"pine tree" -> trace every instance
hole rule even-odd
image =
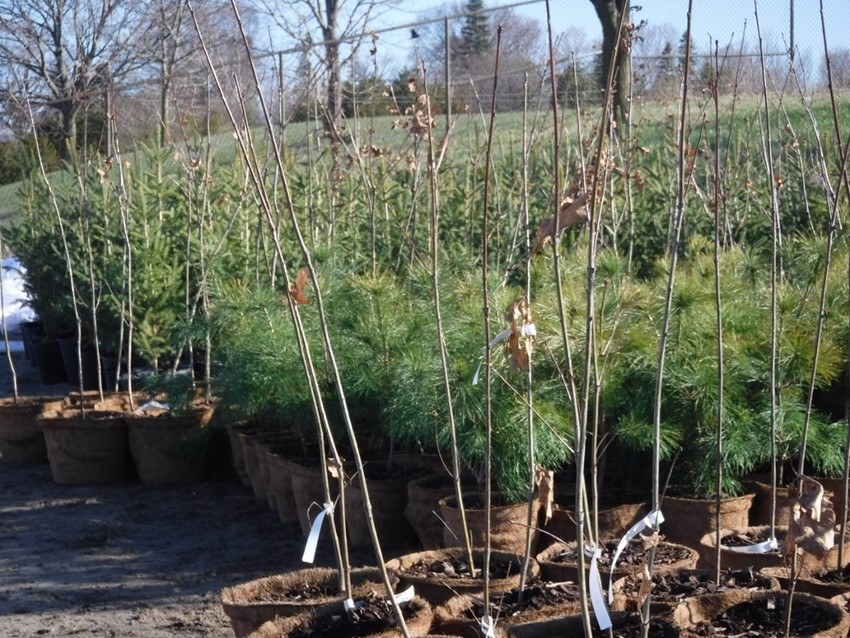
[[[483,0],[467,0],[464,8],[465,13],[458,50],[460,54],[467,56],[477,56],[488,51],[492,43],[488,17],[483,13],[484,5]]]

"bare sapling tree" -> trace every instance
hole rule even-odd
[[[343,420],[360,480],[366,519],[379,568],[386,591],[400,629],[406,638],[409,634],[385,564],[375,523],[363,463],[346,399],[345,393],[330,334],[325,307],[312,255],[301,230],[288,176],[276,137],[276,130],[262,90],[262,85],[250,51],[250,43],[242,23],[238,7],[232,2],[233,14],[237,22],[252,71],[253,86],[258,92],[262,113],[273,151],[273,164],[281,184],[285,210],[305,265],[303,270],[304,276],[295,282],[290,281],[285,265],[287,261],[277,234],[277,227],[273,214],[274,206],[269,202],[262,175],[252,169],[252,184],[262,204],[262,209],[274,240],[277,259],[284,265],[283,272],[287,286],[292,293],[302,293],[308,281],[312,286],[324,351],[337,393]],[[250,160],[254,157],[248,129],[241,131],[232,112],[227,106],[229,117],[236,133],[240,151],[249,164],[256,168],[256,164]],[[205,54],[218,90],[224,99],[224,90],[205,48]],[[190,1],[189,10],[194,16],[194,10]],[[200,38],[204,36],[195,22]]]
[[[490,364],[492,347],[491,338],[489,284],[489,207],[490,181],[492,162],[492,145],[496,116],[496,97],[499,75],[499,53],[501,45],[502,25],[497,27],[496,52],[491,107],[486,150],[481,224],[482,250],[482,308],[483,314],[485,383],[484,388],[485,450],[484,469],[485,473],[484,496],[485,519],[484,524],[484,554],[482,570],[485,612],[482,621],[482,626],[492,627],[494,620],[489,616],[490,584],[489,571],[491,551],[490,523],[492,502],[492,372]]]
[[[6,300],[4,286],[4,276],[2,264],[0,261],[0,329],[2,329],[6,355],[10,370],[11,376],[13,396],[13,401],[17,406],[19,397],[18,391],[17,372],[14,362],[7,324],[7,315]],[[0,231],[0,255],[2,255],[3,240],[2,237],[2,231]]]
[[[0,98],[20,101],[29,100],[33,113],[33,120],[37,125],[42,111],[58,113],[64,145],[58,150],[68,159],[73,158],[77,135],[77,120],[85,105],[97,97],[105,85],[109,73],[114,78],[124,77],[141,66],[139,38],[145,29],[141,18],[142,4],[124,0],[104,0],[100,2],[68,2],[64,0],[0,0],[0,68],[8,68],[8,73],[0,78]],[[25,84],[17,83],[14,78],[26,76]]]
[[[450,378],[450,363],[443,322],[440,270],[440,227],[439,170],[447,148],[451,124],[447,122],[446,142],[436,149],[433,138],[433,128],[428,128],[428,170],[430,190],[430,272],[436,337],[440,354],[441,378],[445,400],[447,425],[449,429],[453,483],[460,516],[462,540],[471,574],[476,570],[463,496],[462,475],[452,388]],[[427,104],[430,104],[430,98],[428,80],[424,65],[422,65],[423,81]]]
[[[676,196],[673,214],[669,251],[668,277],[660,335],[654,395],[653,420],[652,503],[653,511],[659,512],[661,503],[660,458],[660,450],[662,415],[662,402],[665,360],[669,337],[672,305],[676,276],[676,271],[685,213],[686,184],[689,178],[686,163],[686,120],[688,104],[689,68],[690,67],[692,14],[693,0],[688,0],[687,16],[685,61],[680,101],[680,110],[677,125],[676,156]],[[651,596],[647,596],[641,611],[643,624],[643,637],[647,638],[649,632]],[[652,546],[648,556],[648,574],[652,577],[656,546]]]

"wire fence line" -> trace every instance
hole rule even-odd
[[[420,86],[408,91],[409,81],[414,77],[421,83],[424,69],[431,88],[434,108],[472,114],[489,109],[489,88],[493,83],[493,52],[470,61],[452,47],[452,27],[469,14],[455,13],[366,30],[331,42],[356,46],[369,44],[345,63],[340,73],[344,114],[349,118],[405,115],[405,111],[414,108]],[[274,50],[258,48],[251,54],[260,73],[261,89],[282,127],[321,117],[326,94],[327,73],[321,61],[326,42],[321,41]],[[553,102],[545,50],[538,41],[532,50],[512,51],[501,61],[497,107],[500,112],[520,111],[526,103],[549,109]],[[172,114],[168,126],[174,137],[224,124],[224,113],[206,72],[180,78],[168,92]],[[600,49],[585,45],[581,50],[570,50],[569,44],[559,41],[555,64],[561,102],[570,105],[597,106],[603,97],[598,72]],[[632,51],[634,101],[673,100],[678,96],[682,82],[681,54],[647,50]],[[762,54],[730,45],[721,53],[728,80],[719,90],[740,92],[759,91],[762,59],[775,86],[786,86],[791,68],[789,53],[775,50]],[[134,139],[150,133],[151,123],[162,123],[162,99],[155,78],[114,86],[114,115],[120,123],[119,129]],[[239,90],[245,94],[247,120],[258,113],[256,97],[247,86],[246,60],[237,57],[217,62],[217,70],[235,104]],[[714,53],[694,53],[691,77],[697,94],[710,83]],[[817,83],[818,70],[797,61],[795,78],[808,90]],[[536,4],[545,0],[525,0],[483,9],[487,15]],[[243,84],[237,92],[235,81],[241,77]]]

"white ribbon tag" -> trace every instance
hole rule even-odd
[[[611,572],[609,580],[608,599],[609,604],[613,603],[613,592],[612,588],[616,566],[618,560],[620,555],[627,545],[639,534],[646,529],[657,529],[665,520],[663,515],[660,510],[655,510],[648,513],[644,518],[633,525],[626,533],[619,543],[614,555],[611,566]]]
[[[403,591],[394,595],[394,599],[396,603],[400,604],[410,602],[415,596],[414,586],[412,585]]]
[[[724,546],[725,549],[733,552],[747,554],[761,554],[778,550],[778,543],[776,538],[770,538],[770,539],[757,544],[745,546]]]
[[[317,515],[312,524],[302,557],[302,562],[310,563],[314,562],[317,545],[323,521],[327,514],[332,514],[334,510],[334,503],[325,503],[321,512]]]
[[[495,621],[488,615],[490,614],[486,614],[481,617],[480,625],[482,633],[486,638],[495,638]]]
[[[532,324],[523,324],[520,329],[522,337],[536,336],[537,334],[535,324],[531,323]],[[489,344],[491,347],[506,339],[512,332],[512,328],[507,328],[498,334],[491,340]],[[481,361],[480,361],[473,378],[472,385],[477,385],[479,380],[480,372],[483,362],[483,355]]]
[[[600,630],[604,631],[611,628],[612,624],[604,598],[598,564],[598,558],[601,556],[602,550],[598,548],[593,551],[591,560],[590,573],[590,595],[592,607]]]
[[[348,598],[343,601],[344,609],[347,613],[355,610],[358,606],[352,598]]]
[[[489,344],[491,347],[502,341],[508,337],[512,332],[511,328],[507,328],[498,334],[491,340]],[[482,359],[479,363],[473,378],[472,385],[477,385],[479,380],[480,372],[481,368],[483,364],[483,354]]]

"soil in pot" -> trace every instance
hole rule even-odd
[[[482,588],[481,570],[484,558],[483,550],[473,551],[474,569],[470,570],[465,549],[456,547],[414,553],[401,556],[386,563],[387,568],[399,579],[399,591],[414,585],[416,593],[434,605],[444,604],[456,594],[479,593]],[[523,560],[522,556],[503,552],[492,551],[489,568],[490,578],[490,589],[494,592],[504,592],[518,586]],[[529,581],[539,574],[539,567],[535,560],[530,560],[528,575]]]
[[[683,600],[696,596],[740,589],[759,591],[780,589],[778,579],[750,569],[738,570],[727,570],[721,573],[719,586],[716,582],[714,572],[710,570],[681,569],[653,571],[651,596],[652,612],[662,614],[670,612]],[[612,588],[615,598],[612,610],[638,612],[637,603],[643,579],[641,575],[635,574],[623,577],[614,582]]]
[[[842,568],[828,569],[816,569],[797,576],[795,590],[825,598],[830,598],[850,591],[850,563]],[[782,567],[764,568],[762,572],[776,578],[784,589],[788,589],[790,584],[790,569],[787,565]]]
[[[53,397],[19,397],[17,402],[11,398],[0,399],[0,456],[5,464],[25,464],[44,463],[48,461],[46,445],[40,422],[36,418],[45,411],[58,410],[62,405],[62,399]]]
[[[580,591],[578,585],[572,582],[554,583],[538,581],[524,589],[520,598],[519,589],[513,589],[507,592],[491,594],[488,614],[497,620],[496,627],[496,636],[505,635],[505,626],[575,613],[580,609]],[[434,625],[438,630],[467,638],[481,638],[480,620],[485,613],[485,606],[481,596],[465,595],[455,597],[435,610]]]
[[[756,544],[768,540],[770,530],[770,526],[757,526],[736,530],[721,530],[721,542],[722,550],[721,563],[725,568],[740,569],[749,567],[762,568],[778,567],[784,564],[783,556],[777,551],[760,554],[751,554],[732,551],[729,547],[738,547]],[[838,549],[837,544],[822,559],[806,554],[802,555],[798,563],[800,572],[807,574],[813,571],[833,568],[837,567]],[[715,554],[716,532],[705,534],[701,542],[701,562],[705,567],[713,563]],[[775,530],[778,544],[781,550],[787,528],[776,527]],[[845,551],[850,557],[850,536],[845,535]]]
[[[279,617],[290,617],[307,612],[315,612],[328,608],[341,608],[345,596],[340,592],[338,570],[327,568],[309,568],[253,580],[222,589],[221,598],[223,609],[230,619],[232,628],[237,638],[242,638],[250,634],[264,623]],[[380,577],[377,568],[357,568],[352,571],[352,584],[356,586],[366,581],[373,581]]]
[[[692,636],[757,636],[761,638],[781,638],[785,637],[785,620],[787,600],[787,592],[778,591],[758,593],[728,605],[721,603],[717,613],[711,613],[714,601],[708,596],[692,600],[677,608],[675,612],[677,619],[684,615],[686,609],[696,601],[709,613],[703,620],[685,627]],[[791,615],[791,637],[817,637],[821,638],[845,636],[850,622],[846,614],[837,606],[827,601],[806,594],[798,593],[794,596]],[[719,601],[730,594],[718,594],[715,600]]]
[[[581,616],[576,615],[550,620],[519,624],[507,627],[507,635],[511,638],[551,638],[555,636],[584,636]],[[607,630],[603,631],[598,628],[595,618],[591,617],[592,638],[606,638],[612,635],[616,638],[640,638],[642,634],[641,617],[637,614],[615,613],[611,614],[612,625],[611,635]],[[680,634],[679,629],[664,619],[651,618],[648,636],[652,638],[677,638]]]
[[[398,623],[392,606],[389,600],[375,591],[370,591],[354,597],[355,608],[347,614],[341,610],[330,613],[319,613],[316,618],[297,629],[291,631],[287,634],[288,638],[348,638],[385,635],[399,635]],[[419,597],[412,600],[398,604],[409,630],[414,623],[420,631],[429,627],[432,613],[429,605]]]
[[[577,580],[578,572],[578,544],[574,541],[569,543],[558,543],[538,554],[537,559],[540,564],[542,577],[551,581]],[[698,560],[698,553],[686,546],[660,541],[657,545],[654,562],[655,569],[695,568]],[[619,576],[640,573],[646,562],[650,543],[640,535],[625,546],[619,557],[615,574]],[[611,539],[602,542],[602,553],[597,562],[601,573],[610,573],[612,560],[620,539]],[[586,560],[586,569],[590,568],[590,560]]]
[[[524,553],[526,549],[528,502],[508,503],[501,494],[493,493],[490,514],[490,543],[494,550],[517,554]],[[476,492],[463,494],[467,524],[473,547],[484,547],[486,525],[484,497]],[[440,501],[441,516],[446,524],[443,533],[443,537],[446,547],[461,545],[463,536],[460,512],[456,505],[457,501],[455,496],[449,496]],[[539,500],[535,498],[532,507],[531,549],[534,554],[541,521],[540,517],[542,509]]]

